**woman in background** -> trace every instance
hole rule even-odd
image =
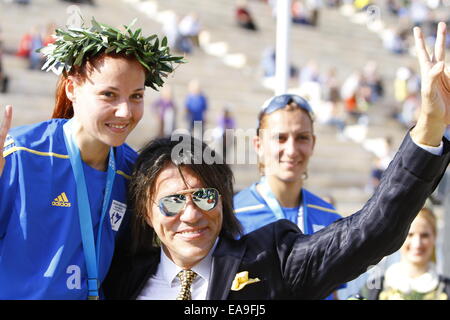
[[[450,295],[450,280],[437,272],[435,262],[435,250],[437,234],[437,225],[436,218],[431,209],[424,207],[419,213],[412,223],[407,237],[403,245],[400,250],[401,258],[400,262],[394,264],[389,267],[383,275],[372,280],[362,288],[360,295],[370,300],[448,300]]]

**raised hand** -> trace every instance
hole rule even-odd
[[[446,23],[440,22],[438,26],[436,40],[434,49],[431,56],[427,51],[423,34],[420,28],[416,27],[414,29],[415,46],[420,67],[422,85],[421,90],[422,105],[416,126],[411,133],[412,137],[417,142],[429,145],[439,145],[446,127],[450,122],[450,67],[445,62],[445,51]]]
[[[0,126],[0,151],[1,149],[0,158],[0,176],[2,175],[4,166],[5,164],[5,160],[3,157],[3,148],[6,138],[8,132],[11,126],[12,118],[12,106],[10,105],[5,106],[4,116]]]

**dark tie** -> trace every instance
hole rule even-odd
[[[176,300],[191,300],[191,290],[190,290],[192,282],[193,282],[197,275],[194,271],[190,270],[181,270],[177,275],[177,276],[180,280],[181,284],[181,288],[180,292],[177,297]]]

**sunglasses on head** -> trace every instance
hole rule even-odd
[[[281,95],[275,96],[265,102],[262,107],[258,118],[257,129],[257,133],[258,137],[262,118],[265,114],[269,114],[274,112],[285,107],[285,106],[294,102],[296,106],[303,110],[307,112],[311,119],[314,120],[314,114],[308,102],[303,98],[297,95],[291,94],[285,94]]]
[[[262,108],[261,112],[265,114],[269,114],[278,110],[293,102],[300,108],[306,111],[312,116],[313,112],[308,102],[303,98],[297,95],[291,94],[284,94],[282,95],[275,96],[265,102]]]
[[[193,203],[199,208],[204,211],[209,211],[215,208],[219,201],[220,193],[214,188],[200,188],[198,189],[187,190],[177,194],[168,195],[161,198],[158,203],[161,213],[165,216],[171,217],[175,216],[185,209],[187,201],[187,195],[190,194],[192,198]]]

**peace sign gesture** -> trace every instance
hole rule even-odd
[[[3,148],[6,138],[8,132],[11,126],[12,116],[12,106],[10,105],[5,106],[4,116],[0,126],[0,151],[1,149],[0,158],[0,177],[1,177],[5,163],[5,159],[3,157]]]
[[[445,64],[445,51],[446,23],[439,22],[434,50],[431,57],[427,51],[423,34],[420,28],[416,27],[414,29],[415,46],[420,67],[422,85],[421,90],[422,104],[418,121],[416,127],[411,134],[415,137],[417,142],[429,145],[439,145],[443,135],[445,128],[450,122],[450,67]]]

